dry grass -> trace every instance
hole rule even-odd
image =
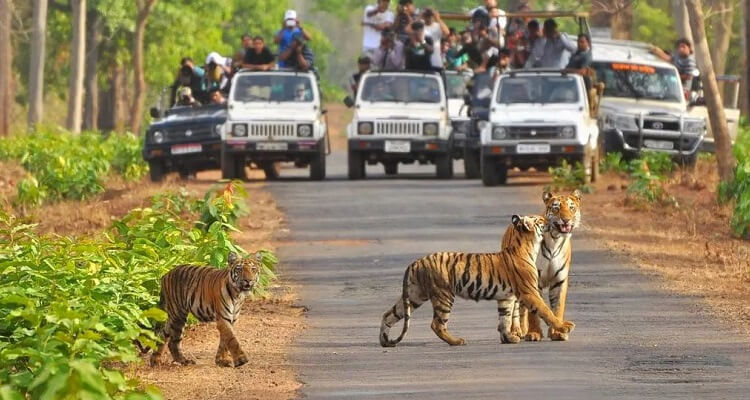
[[[627,184],[625,177],[612,174],[605,175],[597,184],[595,193],[585,196],[586,221],[594,233],[606,243],[609,248],[633,260],[646,271],[662,276],[665,288],[705,299],[714,312],[737,327],[742,332],[750,335],[750,247],[750,243],[732,237],[729,228],[732,208],[717,204],[716,188],[718,180],[714,163],[701,161],[695,171],[679,172],[667,185],[667,190],[678,200],[678,208],[658,208],[635,209],[625,206],[625,188]]]

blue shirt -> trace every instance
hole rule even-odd
[[[292,41],[293,36],[297,33],[301,34],[301,30],[299,27],[295,27],[292,29],[286,29],[281,30],[281,39],[278,45],[278,54],[280,54],[286,50],[290,45]],[[286,67],[286,64],[283,60],[278,62],[279,67]]]

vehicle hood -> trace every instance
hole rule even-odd
[[[204,125],[205,124],[212,125],[224,123],[227,118],[227,112],[223,110],[211,113],[192,115],[172,115],[168,116],[163,119],[154,122],[149,126],[149,130],[167,129],[171,127],[191,125],[190,126]]]
[[[637,115],[642,112],[646,115],[653,114],[672,114],[676,116],[686,112],[686,108],[684,104],[680,103],[671,103],[662,101],[630,98],[619,98],[605,97],[601,99],[599,108],[600,108],[599,114],[602,115],[606,113],[631,114]]]
[[[514,124],[551,124],[564,123],[575,124],[581,121],[584,112],[579,105],[572,106],[548,105],[538,105],[531,107],[527,107],[523,105],[513,105],[509,106],[495,105],[495,111],[490,113],[490,118],[491,122],[505,124],[509,123]]]
[[[233,104],[230,108],[228,117],[232,120],[262,120],[266,121],[270,120],[287,121],[313,121],[318,119],[318,112],[313,103],[302,105],[295,105],[287,103],[273,103],[275,104],[259,106],[257,105]]]
[[[468,108],[465,104],[464,99],[459,99],[449,98],[448,101],[448,107],[449,115],[451,119],[468,118]]]
[[[406,119],[423,120],[427,119],[434,120],[441,120],[445,115],[444,105],[421,106],[413,104],[395,103],[399,105],[390,105],[387,107],[381,107],[379,103],[377,106],[371,106],[367,103],[362,103],[361,108],[357,109],[356,114],[356,118],[361,119]]]

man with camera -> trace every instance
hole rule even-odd
[[[425,36],[424,25],[421,21],[412,22],[410,39],[407,44],[405,50],[405,59],[406,69],[413,70],[433,70],[432,59],[432,53],[436,50],[432,38]]]
[[[372,68],[378,70],[399,70],[404,69],[405,65],[404,54],[404,46],[401,42],[397,40],[395,32],[391,28],[387,28],[382,32],[380,45],[375,51],[372,58],[371,63]]]
[[[297,70],[305,72],[314,69],[314,57],[312,52],[306,44],[305,36],[300,31],[298,33],[292,36],[291,42],[285,51],[279,54],[279,65],[283,65],[288,68],[293,68]]]
[[[193,60],[189,57],[184,57],[181,61],[177,76],[171,87],[170,100],[170,105],[174,105],[176,101],[178,89],[182,87],[190,88],[192,93],[198,94],[204,92],[204,78],[205,72],[202,68],[195,66]]]
[[[394,21],[394,14],[389,10],[390,0],[378,0],[376,5],[368,5],[365,9],[365,14],[362,22],[363,30],[363,54],[366,56],[372,56],[380,44],[381,32],[392,25]]]
[[[311,39],[311,35],[303,28],[295,10],[287,10],[285,14],[282,29],[278,31],[273,41],[278,45],[278,53],[280,54],[284,53],[291,44],[294,36],[299,34],[306,41]],[[278,67],[289,67],[279,56],[279,60]]]

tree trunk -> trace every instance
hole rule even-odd
[[[704,66],[704,70],[701,75],[711,128],[714,137],[719,176],[722,181],[727,182],[731,181],[734,173],[735,161],[733,156],[723,104],[719,91],[706,37],[702,7],[700,0],[685,0],[695,43],[697,57],[700,57],[699,64]]]
[[[126,117],[128,106],[126,88],[126,83],[127,75],[124,66],[118,64],[115,68],[113,76],[112,85],[113,114],[112,115],[114,130],[118,132],[124,132],[126,124]]]
[[[71,61],[71,72],[69,86],[68,110],[66,127],[73,133],[79,133],[81,128],[83,97],[84,59],[85,61],[86,4],[86,0],[72,0],[73,19]]]
[[[131,119],[130,128],[134,134],[139,135],[140,131],[146,92],[146,84],[143,63],[144,42],[145,32],[148,17],[156,3],[157,0],[136,0],[137,10],[135,33],[134,38],[133,59],[135,91],[130,114]]]
[[[89,15],[87,40],[86,49],[87,47],[85,73],[85,91],[86,95],[85,99],[83,125],[85,130],[98,130],[98,124],[99,91],[98,78],[98,68],[99,50],[103,27],[102,18],[93,10]]]
[[[43,116],[44,78],[46,27],[48,0],[34,0],[33,7],[32,37],[31,42],[31,55],[29,71],[29,99],[28,126],[29,130],[34,129],[36,125],[42,122]]]
[[[742,6],[743,18],[741,24],[741,39],[743,59],[742,86],[742,91],[739,93],[746,93],[745,97],[740,94],[741,111],[742,109],[745,116],[750,115],[750,37],[747,36],[750,35],[750,0],[742,0]]]
[[[677,32],[679,38],[686,38],[692,41],[692,34],[688,15],[684,0],[670,0],[671,13],[673,17],[675,31]]]
[[[7,136],[10,132],[11,112],[13,103],[12,82],[12,62],[11,19],[13,5],[11,0],[0,0],[0,136]]]
[[[592,27],[608,27],[611,31],[611,38],[616,39],[629,40],[631,36],[633,17],[632,0],[591,0],[591,15],[590,22]]]

